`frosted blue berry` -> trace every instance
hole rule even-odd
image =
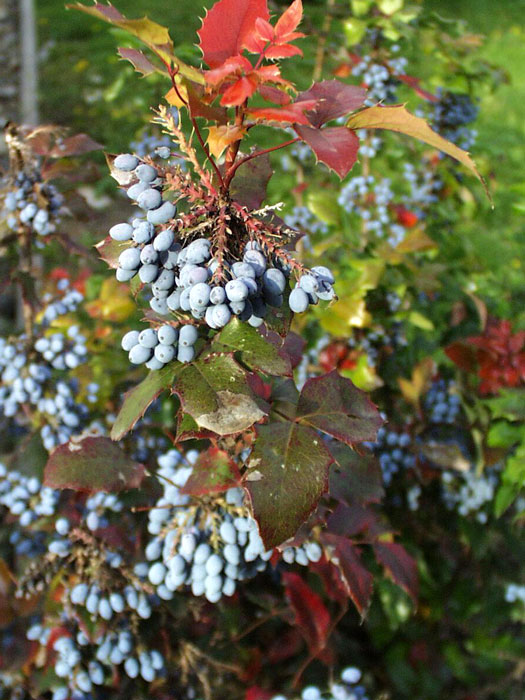
[[[111,238],[117,241],[123,242],[128,241],[132,238],[133,234],[133,229],[131,225],[127,223],[121,223],[115,225],[110,229],[109,234]]]
[[[170,201],[165,201],[161,206],[156,209],[148,211],[147,216],[147,220],[153,224],[163,224],[168,223],[172,219],[173,219],[176,213],[176,207]],[[166,251],[169,247],[167,245]]]
[[[308,307],[309,303],[309,299],[307,294],[304,290],[299,287],[295,287],[291,292],[288,301],[290,309],[295,313],[300,313],[305,312]]]
[[[131,154],[121,154],[115,158],[114,163],[114,167],[120,170],[128,172],[133,170],[139,165],[139,161],[137,157]]]

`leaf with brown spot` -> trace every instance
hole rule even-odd
[[[69,442],[56,448],[50,455],[44,471],[44,485],[51,488],[60,489],[69,489],[91,493],[100,491],[117,492],[139,487],[144,477],[144,467],[130,458],[116,445],[109,438],[88,436],[83,438],[73,439]]]

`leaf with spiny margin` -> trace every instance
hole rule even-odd
[[[265,339],[256,329],[234,318],[216,337],[213,342],[212,349],[218,351],[237,352],[241,362],[249,368],[274,376],[290,376],[292,372],[291,364],[287,356],[279,350],[276,346]]]
[[[66,8],[80,11],[109,23],[126,31],[136,37],[164,60],[173,63],[177,68],[180,75],[198,83],[205,83],[201,72],[179,60],[173,53],[173,45],[167,28],[145,17],[138,19],[127,19],[112,5],[95,2],[93,6],[85,6],[78,2],[74,4],[67,4]]]
[[[156,72],[167,73],[166,67],[162,69],[154,65],[140,50],[122,47],[118,47],[118,53],[122,59],[127,60],[132,64],[136,72],[138,72],[145,77]]]
[[[351,446],[355,444],[366,440],[371,441],[375,440],[378,429],[383,422],[378,410],[370,400],[366,393],[358,389],[350,380],[339,375],[335,370],[322,376],[308,379],[301,392],[297,407],[297,420],[304,424],[314,427]]]
[[[404,589],[412,599],[415,604],[417,604],[418,590],[418,582],[417,565],[415,559],[409,555],[403,546],[394,542],[378,542],[373,545],[374,553],[378,563],[382,565],[390,575],[393,581],[399,586]]]
[[[134,461],[108,438],[88,436],[71,439],[71,441],[56,448],[50,455],[44,471],[44,486],[56,489],[69,489],[91,493],[102,491],[107,492],[117,492],[139,487],[144,477],[144,466]]]
[[[373,576],[363,565],[360,560],[359,552],[355,546],[345,537],[329,533],[322,533],[321,540],[328,559],[338,571],[342,583],[348,595],[352,600],[361,616],[364,617],[369,606],[373,588]]]
[[[225,451],[215,447],[210,447],[206,452],[201,452],[193,467],[192,472],[184,485],[180,490],[180,493],[195,496],[201,496],[214,493],[221,493],[233,487],[239,486],[241,479],[241,475],[237,465]]]
[[[319,436],[315,431],[308,427],[288,421],[257,426],[257,437],[248,464],[248,469],[245,486],[251,500],[254,516],[258,523],[261,536],[267,549],[277,546],[294,535],[316,507],[322,495],[326,492],[328,480],[328,470],[332,458]]]
[[[184,365],[177,370],[172,389],[180,398],[183,411],[191,415],[198,425],[220,435],[237,433],[247,429],[264,417],[265,413],[255,398],[248,384],[245,371],[236,363],[231,354],[211,354]]]
[[[366,108],[350,116],[346,123],[347,127],[353,130],[366,129],[385,129],[408,135],[422,141],[454,158],[467,167],[478,179],[482,183],[488,198],[492,203],[492,198],[485,182],[468,152],[463,150],[432,130],[425,120],[412,114],[405,109],[404,105],[397,105],[393,106],[374,106]]]
[[[380,501],[384,494],[382,483],[382,472],[376,457],[371,454],[360,455],[342,442],[330,446],[330,450],[335,461],[330,470],[329,491],[331,496],[350,505],[356,502],[362,504]]]
[[[133,428],[139,419],[143,417],[147,409],[160,394],[171,385],[173,378],[175,374],[177,365],[172,365],[159,370],[150,372],[142,382],[125,393],[123,403],[111,431],[111,438],[114,440],[119,440]]]

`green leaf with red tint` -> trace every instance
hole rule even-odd
[[[245,485],[251,499],[254,515],[259,525],[260,533],[267,550],[276,546],[293,536],[314,510],[327,487],[328,469],[332,459],[317,433],[310,428],[291,422],[281,422],[257,426],[257,438],[248,463],[248,470]]]
[[[124,394],[124,401],[110,433],[113,440],[119,440],[133,428],[139,419],[143,417],[147,409],[160,394],[171,385],[175,372],[174,368],[169,366],[157,371],[151,371],[142,382]]]
[[[312,655],[316,655],[324,649],[329,637],[331,625],[331,621],[329,612],[320,596],[312,590],[298,574],[291,572],[284,572],[282,578],[285,588],[285,592],[295,616],[295,623],[306,642]]]
[[[135,49],[119,47],[118,52],[122,59],[127,60],[133,65],[134,69],[142,75],[147,76],[157,72],[162,72],[167,73],[166,68],[159,68],[155,65],[139,50]]]
[[[248,161],[238,167],[230,186],[230,195],[232,199],[241,205],[253,210],[259,208],[266,197],[268,183],[273,173],[270,163],[269,155],[265,154]]]
[[[383,566],[396,584],[405,590],[407,594],[411,597],[414,603],[417,604],[418,590],[418,582],[417,565],[415,559],[409,555],[403,546],[397,543],[391,542],[378,542],[373,545],[374,553],[379,564]]]
[[[100,491],[111,492],[117,492],[139,487],[144,477],[144,467],[130,458],[116,445],[109,438],[88,436],[76,438],[65,444],[58,447],[51,453],[44,471],[44,486],[56,489],[69,489],[91,493]]]
[[[302,140],[310,146],[318,161],[322,162],[339,175],[341,179],[345,177],[357,161],[357,155],[359,147],[359,139],[356,134],[344,127],[329,127],[322,129],[304,125],[295,127],[296,132]]]
[[[309,121],[312,126],[318,128],[330,121],[349,114],[363,106],[367,92],[364,88],[345,84],[337,80],[326,80],[314,84],[306,91],[299,94],[299,100],[316,100],[316,105],[308,114]]]
[[[198,32],[199,44],[204,60],[211,69],[219,66],[227,59],[240,53],[250,42],[251,37],[254,33],[257,18],[270,19],[266,0],[218,0],[207,13]]]
[[[268,340],[256,329],[234,318],[214,339],[212,346],[213,350],[220,352],[237,352],[241,362],[249,368],[260,371],[266,374],[277,376],[290,376],[292,372],[290,360],[282,350]]]
[[[327,557],[336,568],[340,576],[343,585],[348,595],[352,600],[361,616],[365,616],[369,606],[373,589],[373,576],[363,565],[360,560],[359,550],[346,538],[329,533],[322,533],[321,538]]]
[[[206,452],[201,452],[192,469],[192,473],[180,491],[181,493],[196,496],[201,496],[213,493],[220,493],[240,484],[241,476],[237,465],[226,452],[215,447],[210,447]]]
[[[339,443],[329,447],[335,461],[330,470],[329,491],[331,496],[350,505],[356,502],[363,504],[380,501],[384,494],[382,472],[377,459],[372,454],[360,455],[345,444]]]
[[[365,392],[358,389],[349,379],[342,377],[334,371],[320,377],[307,380],[301,392],[297,408],[297,419],[302,423],[316,428],[351,446],[362,441],[375,441],[378,429],[383,422],[378,410],[370,400]]]
[[[264,417],[265,413],[261,408],[260,401],[256,399],[247,382],[246,372],[236,363],[231,354],[212,354],[206,357],[199,357],[196,361],[180,366],[176,371],[172,389],[180,398],[183,411],[190,414],[200,428],[204,428],[220,435],[242,432]]]

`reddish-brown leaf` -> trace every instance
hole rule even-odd
[[[317,160],[325,164],[342,178],[346,176],[356,162],[359,145],[359,140],[356,134],[344,127],[329,127],[321,130],[310,126],[299,126],[295,129],[301,139],[307,143],[316,155]]]
[[[92,493],[99,491],[115,492],[139,487],[144,477],[144,466],[130,459],[117,445],[108,438],[88,436],[83,438],[78,438],[56,448],[51,454],[46,465],[44,473],[44,485],[58,489],[70,489]]]
[[[313,84],[307,91],[299,94],[299,99],[316,99],[316,106],[308,114],[311,125],[318,128],[327,122],[346,115],[362,107],[367,93],[365,88],[345,84],[337,80],[327,80]]]
[[[211,447],[204,452],[200,453],[199,457],[193,467],[192,472],[184,486],[180,489],[181,493],[196,496],[201,496],[213,493],[219,493],[239,485],[241,478],[239,470],[235,462],[229,457],[228,453],[215,447]]]
[[[341,443],[337,443],[329,448],[335,461],[331,468],[329,484],[329,490],[331,496],[350,505],[357,503],[365,504],[380,501],[384,493],[382,482],[382,472],[376,457],[371,454],[360,455],[349,447]]]
[[[283,90],[272,86],[262,85],[259,89],[259,93],[265,100],[276,104],[283,105],[289,104],[291,101],[290,95]]]
[[[329,532],[337,535],[354,536],[376,525],[377,519],[373,511],[359,504],[353,504],[351,507],[341,503],[336,508],[327,520],[327,528]]]
[[[478,353],[476,349],[464,341],[458,341],[453,343],[445,348],[445,354],[461,369],[468,372],[472,372],[476,369],[478,361]]]
[[[257,686],[252,686],[247,689],[245,695],[245,700],[270,700],[275,694],[271,692]]]
[[[392,578],[395,583],[405,590],[417,605],[418,587],[418,578],[416,561],[410,556],[402,545],[392,542],[379,542],[373,545],[375,555],[377,560],[386,570]]]
[[[282,575],[287,597],[295,614],[295,624],[300,630],[312,654],[318,654],[326,646],[330,630],[330,615],[320,596],[311,589],[297,573],[287,572]]]
[[[243,72],[246,73],[252,71],[252,66],[248,59],[241,55],[237,55],[228,58],[218,67],[208,71],[204,71],[205,78],[207,83],[212,86],[216,86],[220,84],[225,80],[235,75],[239,75]]]
[[[228,58],[240,53],[250,41],[251,36],[254,32],[257,18],[270,19],[266,0],[219,0],[205,16],[198,34],[204,61],[212,68],[219,66]]]
[[[102,145],[98,143],[85,134],[81,133],[58,141],[49,154],[50,157],[57,158],[79,155],[101,149]]]
[[[199,91],[200,87],[187,82],[185,86],[189,109],[192,118],[201,117],[209,121],[214,121],[220,124],[225,124],[227,121],[227,110],[223,108],[210,105],[203,100]]]
[[[237,170],[231,184],[230,190],[230,194],[233,200],[250,209],[258,209],[266,197],[268,183],[273,173],[270,163],[269,154],[263,155],[243,163]]]
[[[323,591],[326,596],[340,604],[344,603],[348,597],[347,590],[338,568],[323,555],[322,558],[317,562],[309,564],[309,569],[315,572],[321,578],[323,585]]]
[[[361,563],[358,550],[347,538],[328,533],[323,533],[322,540],[328,558],[337,568],[346,591],[354,603],[361,616],[365,615],[370,603],[373,587],[373,576]]]

